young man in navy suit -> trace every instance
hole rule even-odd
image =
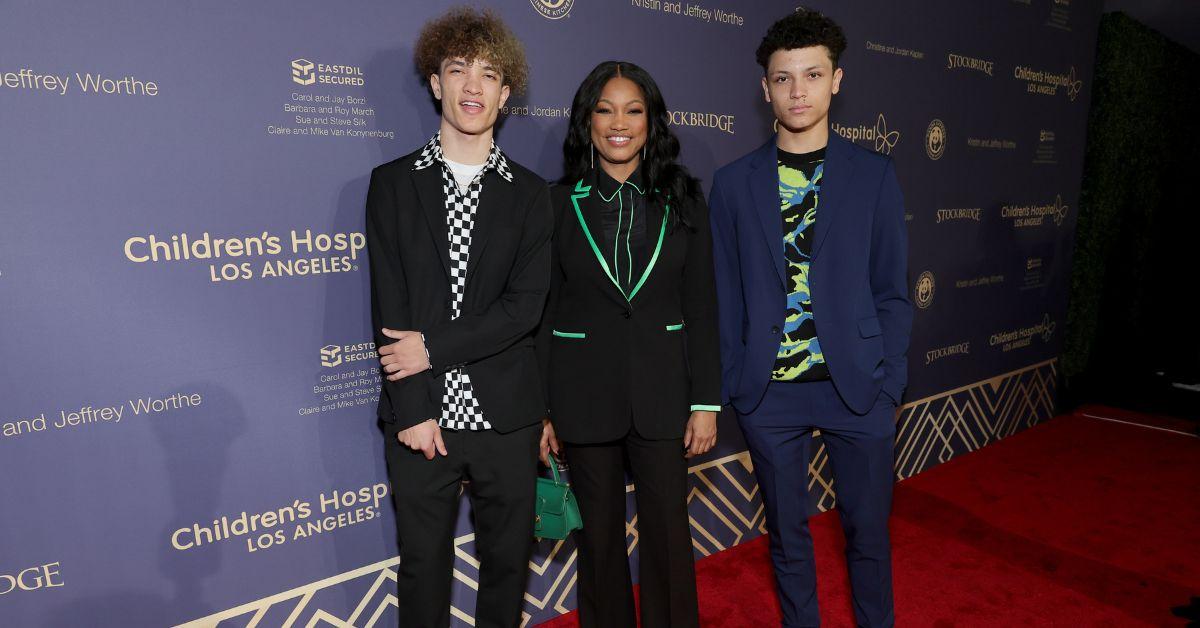
[[[895,412],[906,384],[906,359],[912,315],[907,289],[907,243],[903,201],[891,161],[830,133],[828,109],[844,75],[837,62],[847,43],[839,25],[818,12],[801,10],[773,24],[757,51],[764,95],[777,120],[777,134],[758,149],[716,172],[710,201],[719,307],[724,401],[734,407],[746,437],[765,504],[771,551],[785,626],[819,626],[812,543],[807,524],[807,478],[813,430],[820,430],[832,464],[838,508],[844,526],[857,625],[888,626],[894,625],[888,521],[894,477]]]

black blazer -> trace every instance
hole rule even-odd
[[[680,226],[673,233],[666,229],[664,208],[647,203],[647,239],[653,252],[642,283],[627,297],[603,269],[597,244],[601,236],[599,209],[588,201],[593,189],[587,180],[572,186],[558,185],[551,188],[554,222],[549,303],[538,336],[538,347],[548,394],[548,408],[558,436],[569,443],[607,442],[625,436],[633,425],[641,436],[651,439],[681,438],[691,409],[720,410],[720,369],[711,237],[706,204],[697,199],[691,209],[695,231]]]
[[[441,415],[445,371],[460,365],[470,377],[482,412],[496,431],[507,432],[538,422],[546,411],[534,345],[534,333],[541,316],[549,284],[551,214],[547,183],[528,169],[508,160],[513,179],[510,183],[492,169],[486,172],[470,245],[466,290],[459,319],[450,320],[449,255],[443,177],[439,165],[413,170],[419,151],[373,169],[367,200],[366,234],[371,268],[372,320],[377,347],[395,341],[382,335],[381,328],[423,331],[433,368],[393,383],[384,379],[378,407],[379,419],[405,428]]]

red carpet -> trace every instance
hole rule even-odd
[[[1169,610],[1200,594],[1200,439],[1163,430],[1192,431],[1188,423],[1124,413],[1109,408],[1092,407],[1052,420],[897,484],[891,525],[897,624],[909,626],[1184,626]],[[707,626],[750,627],[780,625],[765,536],[699,561],[698,576],[702,623]],[[825,626],[853,626],[840,525],[834,512],[812,519],[819,574],[819,596]],[[541,625],[561,628],[578,625],[573,613]],[[1163,428],[1154,429],[1084,416],[1101,416]]]

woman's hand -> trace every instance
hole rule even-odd
[[[685,432],[683,442],[686,451],[685,458],[689,458],[706,453],[714,447],[717,441],[717,413],[710,411],[698,411],[691,412]]]
[[[552,422],[547,418],[543,418],[543,429],[540,444],[540,460],[548,466],[551,464],[548,457],[548,452],[552,451],[556,456],[560,456],[560,445],[556,437]]]

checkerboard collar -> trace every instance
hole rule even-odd
[[[445,165],[445,159],[440,144],[440,130],[429,141],[423,148],[412,169],[419,170],[429,167],[436,162]],[[511,183],[513,179],[512,173],[505,156],[493,139],[488,159],[483,171],[494,170],[506,181]]]

